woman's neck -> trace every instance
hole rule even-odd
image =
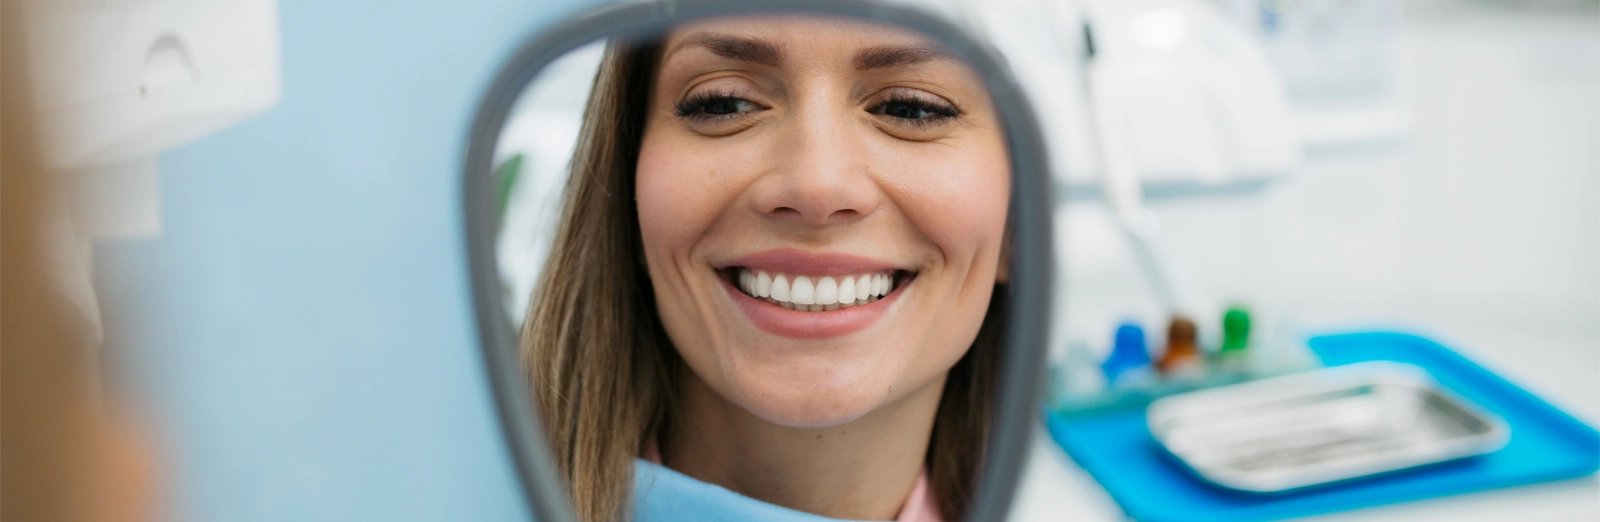
[[[665,465],[686,475],[762,501],[827,517],[860,520],[887,520],[894,519],[921,472],[944,382],[943,378],[848,423],[824,428],[796,428],[771,423],[724,399],[691,372],[684,372],[680,417],[661,454]]]

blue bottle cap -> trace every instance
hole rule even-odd
[[[1120,325],[1116,330],[1114,346],[1111,354],[1101,366],[1108,380],[1116,380],[1118,376],[1127,371],[1142,367],[1146,367],[1152,364],[1143,329],[1131,321]]]

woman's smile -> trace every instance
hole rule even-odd
[[[837,253],[811,253],[794,249],[778,249],[747,255],[715,269],[728,295],[749,320],[762,330],[782,336],[804,338],[829,338],[853,333],[875,324],[886,315],[915,278],[917,272],[868,258]]]

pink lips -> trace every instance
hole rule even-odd
[[[883,318],[890,307],[902,293],[899,288],[873,303],[820,312],[795,311],[746,295],[725,278],[719,278],[736,305],[756,326],[768,332],[782,336],[800,338],[828,338],[846,335],[865,329]],[[893,264],[867,258],[842,254],[818,254],[792,249],[780,249],[756,253],[731,261],[718,268],[743,267],[758,270],[815,276],[837,276],[900,269]]]
[[[759,270],[811,276],[830,276],[851,275],[874,271],[893,270],[902,268],[893,264],[869,258],[844,254],[826,253],[812,253],[795,249],[776,249],[751,254],[725,263],[719,268],[736,266]]]

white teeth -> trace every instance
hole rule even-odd
[[[791,301],[798,305],[809,305],[816,304],[815,295],[815,289],[810,279],[806,276],[796,276],[792,284],[791,291]]]
[[[766,271],[760,271],[756,278],[755,295],[761,297],[770,297],[773,283],[771,276]],[[742,271],[746,273],[750,273],[747,269]]]
[[[816,284],[816,292],[815,296],[816,304],[825,305],[836,305],[839,301],[838,297],[839,291],[834,277],[821,277]]]
[[[893,291],[894,277],[888,271],[849,276],[815,276],[794,275],[756,270],[740,269],[734,281],[736,286],[744,293],[793,310],[818,312],[842,309],[874,302]]]
[[[770,297],[775,300],[788,302],[791,301],[790,288],[789,284],[785,275],[779,274],[773,280]]]

